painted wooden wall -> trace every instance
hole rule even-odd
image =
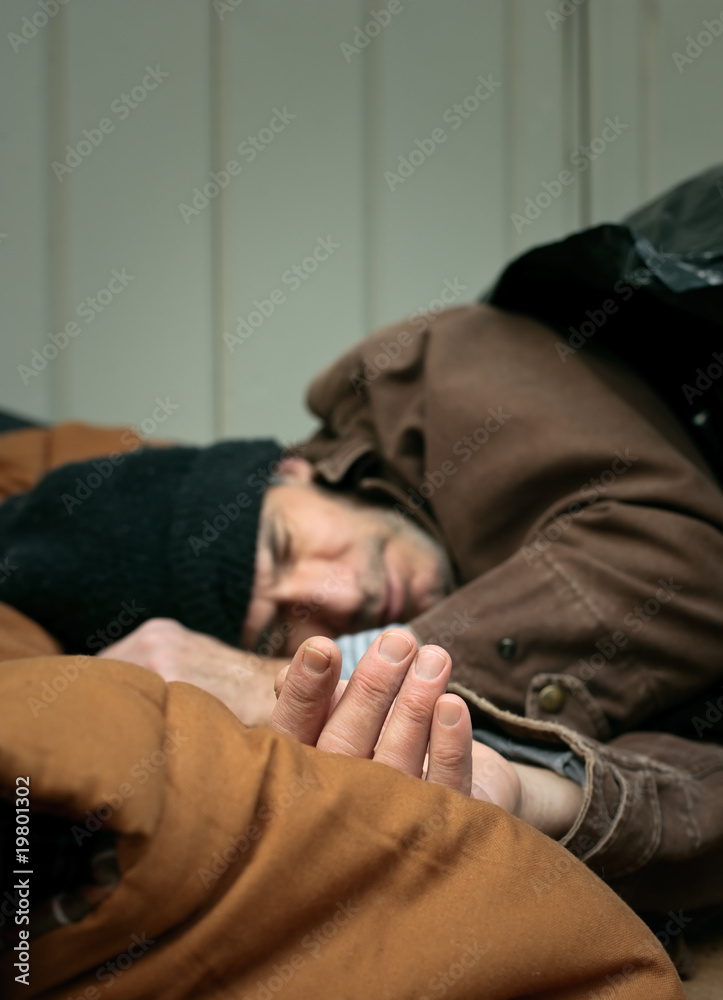
[[[469,301],[489,284],[505,261],[526,247],[620,215],[684,177],[723,159],[723,45],[721,0],[354,0],[2,0],[0,21],[0,406],[43,419],[72,418],[140,426],[147,434],[203,442],[220,436],[273,435],[289,443],[306,435],[314,423],[303,407],[303,388],[319,369],[372,327],[435,307],[440,298]],[[580,150],[594,142],[595,160]]]

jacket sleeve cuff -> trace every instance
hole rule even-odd
[[[452,684],[448,689],[464,697],[472,710],[474,728],[484,727],[489,719],[515,744],[531,743],[558,752],[570,751],[585,764],[585,781],[583,798],[579,812],[569,831],[559,840],[562,845],[607,881],[629,874],[645,866],[657,852],[661,837],[661,815],[655,777],[645,756],[618,750],[574,731],[559,723],[521,717],[500,709],[460,685]]]
[[[588,745],[585,753],[589,779],[586,785],[579,815],[570,830],[559,842],[607,881],[625,876],[644,867],[657,853],[660,842],[662,825],[659,799],[654,776],[641,759],[630,766],[620,766],[614,750],[583,738]]]

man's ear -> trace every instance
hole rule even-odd
[[[314,473],[312,464],[303,458],[292,456],[287,456],[278,462],[278,476],[299,485],[307,485],[312,482]]]

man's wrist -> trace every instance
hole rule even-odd
[[[582,805],[584,789],[574,781],[560,776],[546,768],[523,764],[512,763],[519,776],[521,785],[520,809],[518,815],[520,819],[556,840],[561,839],[570,830],[578,816]]]

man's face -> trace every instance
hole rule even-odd
[[[262,504],[253,589],[241,639],[243,647],[266,655],[291,656],[303,641],[315,635],[336,636],[415,618],[450,592],[452,581],[451,565],[442,547],[417,525],[400,514],[310,485],[311,465],[295,459],[286,468],[285,483],[267,488]]]

